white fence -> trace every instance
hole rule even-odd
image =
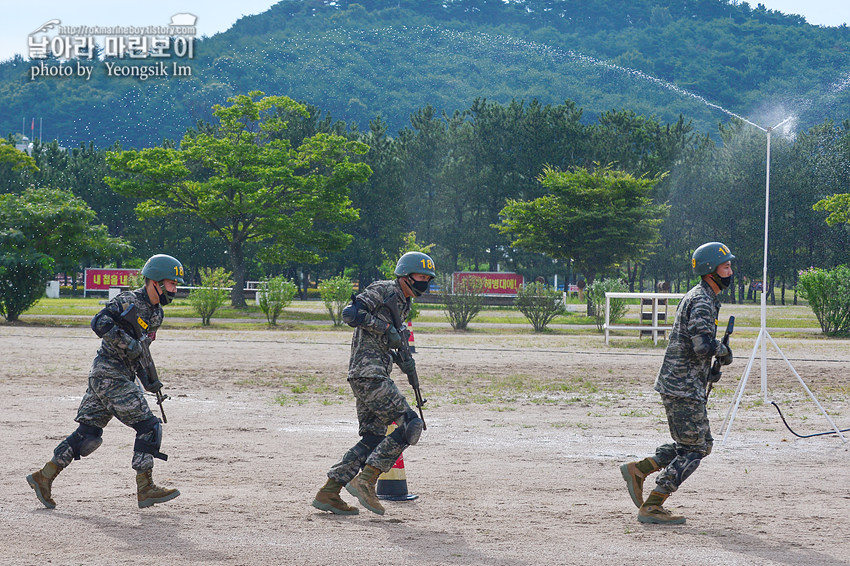
[[[665,332],[672,329],[672,324],[659,324],[659,300],[680,299],[684,297],[684,294],[676,293],[640,293],[618,292],[605,292],[605,322],[603,326],[605,337],[605,344],[608,345],[609,341],[609,331],[612,329],[621,329],[643,331],[651,331],[652,335],[653,343],[657,344],[659,331]],[[651,325],[647,326],[642,324],[638,326],[630,325],[612,325],[610,322],[610,299],[614,298],[636,298],[641,299],[641,322],[643,322],[642,313],[644,300],[649,300],[651,307]],[[666,323],[666,315],[664,318]]]

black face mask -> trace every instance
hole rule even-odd
[[[161,305],[165,306],[171,303],[176,296],[176,292],[171,292],[166,290],[165,293],[158,293],[159,300]],[[164,284],[160,283],[160,287],[165,289]]]
[[[732,283],[734,275],[731,275],[727,277],[721,277],[716,273],[712,273],[711,276],[712,280],[716,283],[721,291],[727,289]]]
[[[416,295],[416,296],[420,296],[424,293],[429,289],[429,281],[419,281],[411,280],[411,287]]]

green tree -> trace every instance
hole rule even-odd
[[[594,318],[598,330],[601,330],[605,322],[605,307],[606,301],[605,294],[609,292],[627,292],[628,288],[621,279],[611,278],[605,278],[594,282],[588,286],[586,291],[591,310],[588,314]],[[611,298],[609,302],[609,322],[614,323],[621,319],[628,312],[628,306],[625,299],[615,298]]]
[[[318,285],[320,295],[328,311],[334,326],[340,326],[343,324],[342,315],[342,311],[349,302],[354,291],[354,287],[351,280],[343,276],[337,276],[321,281]]]
[[[23,233],[17,230],[0,229],[0,314],[8,321],[16,321],[22,313],[28,309],[44,295],[46,282],[53,272],[53,260],[45,254],[33,250]]]
[[[533,282],[522,286],[518,292],[514,304],[532,325],[535,332],[541,332],[545,330],[547,325],[556,317],[566,312],[562,293],[539,282]]]
[[[550,194],[530,201],[510,200],[501,212],[502,222],[495,227],[512,238],[512,245],[528,251],[542,253],[552,258],[565,261],[572,259],[577,270],[584,273],[589,284],[597,274],[625,261],[638,261],[644,259],[658,238],[661,221],[668,209],[667,205],[653,203],[650,195],[659,178],[640,178],[606,167],[597,166],[593,172],[581,167],[565,172],[547,167],[539,179]]]
[[[297,291],[296,285],[282,276],[265,277],[261,280],[260,285],[257,291],[258,295],[258,302],[261,309],[266,315],[269,326],[276,326],[277,319],[285,308],[292,302]]]
[[[346,270],[353,270],[362,289],[378,277],[382,250],[396,248],[400,243],[400,235],[404,233],[407,224],[408,204],[402,181],[404,174],[399,158],[399,145],[387,135],[386,124],[379,118],[370,122],[370,129],[356,138],[370,147],[368,153],[361,158],[374,171],[367,182],[353,186],[351,195],[352,205],[359,211],[359,218],[350,225],[349,233],[354,237],[351,244],[331,258],[327,263],[331,265],[333,274]]]
[[[188,299],[193,308],[201,317],[203,326],[209,326],[212,315],[226,302],[230,292],[230,288],[233,284],[230,273],[221,267],[213,268],[201,268],[199,272],[201,280],[201,285],[190,292]]]
[[[813,205],[813,210],[830,213],[826,218],[826,223],[830,226],[836,225],[842,223],[850,223],[850,193],[839,193],[827,197],[820,200]]]
[[[141,219],[177,213],[198,216],[227,246],[235,283],[231,297],[234,307],[244,307],[245,247],[249,242],[262,242],[257,256],[265,262],[283,264],[291,262],[318,263],[325,253],[342,249],[352,240],[340,227],[358,218],[349,198],[349,184],[366,182],[371,172],[367,164],[351,162],[352,156],[365,153],[368,148],[364,144],[331,134],[320,133],[306,139],[296,150],[285,137],[287,122],[280,117],[287,112],[307,113],[305,107],[284,96],[263,96],[262,92],[255,91],[228,99],[230,106],[215,105],[213,115],[220,121],[213,132],[200,131],[185,135],[179,148],[153,148],[108,153],[107,162],[119,176],[106,178],[110,186],[121,194],[146,199],[135,208]]]
[[[831,336],[850,333],[850,268],[845,265],[840,265],[831,270],[826,270],[812,267],[799,273],[799,288],[801,296],[807,300],[819,323],[824,334]]]
[[[3,258],[3,316],[10,320],[15,320],[44,293],[44,285],[55,269],[64,271],[76,268],[83,261],[105,262],[130,253],[130,247],[125,241],[109,236],[105,226],[94,224],[95,214],[82,200],[67,191],[48,188],[29,188],[19,195],[12,193],[0,195],[0,252]]]
[[[480,277],[465,277],[453,285],[452,274],[446,274],[438,277],[440,286],[439,296],[445,307],[445,314],[453,329],[458,330],[466,330],[470,322],[479,314],[483,304],[484,279]]]
[[[38,171],[35,160],[26,153],[18,150],[10,143],[4,139],[0,139],[0,184],[0,192],[9,192],[13,184],[13,180],[20,178],[20,174],[24,172],[34,172]]]

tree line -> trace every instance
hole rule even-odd
[[[700,134],[682,117],[670,124],[626,110],[608,111],[589,122],[573,100],[556,105],[518,99],[505,104],[477,98],[468,108],[442,112],[428,105],[410,116],[410,125],[391,135],[381,117],[372,120],[367,131],[334,119],[315,106],[252,91],[213,109],[213,121],[200,121],[180,140],[141,150],[82,146],[63,152],[56,143],[35,144],[31,162],[12,157],[7,143],[0,152],[0,183],[3,193],[25,195],[29,187],[67,191],[88,205],[110,236],[127,245],[101,244],[73,258],[77,268],[96,262],[138,267],[150,255],[164,251],[178,257],[192,274],[204,267],[230,267],[238,283],[280,273],[294,280],[303,293],[309,281],[342,274],[364,285],[380,276],[381,263],[394,257],[412,231],[419,242],[430,245],[439,270],[503,270],[562,281],[621,275],[637,291],[666,280],[677,290],[690,283],[690,252],[707,240],[727,242],[738,258],[732,300],[743,300],[762,272],[766,138],[764,133],[736,120],[720,126],[715,136]],[[795,135],[772,135],[769,289],[794,287],[799,270],[812,266],[829,267],[848,262],[848,225],[843,221],[826,224],[828,209],[814,210],[817,202],[848,191],[849,120],[839,125],[829,121]],[[524,227],[550,227],[541,238],[514,221],[530,213],[550,212],[549,217],[529,216]]]

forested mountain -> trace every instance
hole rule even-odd
[[[106,76],[102,62],[96,62],[90,81],[78,77],[29,79],[30,61],[18,58],[0,64],[0,134],[20,132],[23,117],[28,135],[32,117],[43,118],[45,139],[57,139],[67,147],[90,142],[101,148],[118,141],[125,147],[142,147],[181,137],[187,127],[211,117],[210,107],[232,95],[256,89],[309,102],[340,120],[363,127],[380,115],[393,133],[409,124],[410,115],[427,105],[449,112],[468,107],[477,96],[505,104],[513,98],[559,104],[570,99],[583,109],[586,123],[608,110],[624,108],[671,123],[682,114],[702,132],[716,132],[716,125],[730,117],[680,89],[769,126],[791,112],[799,115],[801,127],[850,116],[850,29],[812,27],[802,19],[736,1],[710,0],[364,0],[284,0],[263,14],[241,18],[229,31],[197,42],[191,77],[118,78]]]
[[[32,117],[44,118],[44,138],[62,143],[34,143],[31,168],[17,169],[9,145],[0,145],[0,193],[22,193],[29,187],[66,189],[85,201],[112,235],[126,239],[133,251],[112,260],[134,265],[163,250],[181,258],[190,273],[243,260],[198,214],[137,214],[162,210],[176,200],[158,172],[150,180],[161,203],[143,201],[150,192],[116,194],[104,177],[135,173],[110,169],[119,149],[162,146],[151,154],[172,156],[222,127],[212,107],[235,95],[259,105],[263,93],[305,101],[309,116],[300,111],[274,117],[274,142],[308,154],[319,140],[343,140],[367,151],[346,157],[372,171],[366,182],[351,182],[345,191],[352,207],[347,222],[318,218],[315,228],[351,241],[340,251],[308,236],[299,243],[275,231],[256,234],[244,242],[244,273],[250,280],[279,272],[298,279],[343,274],[365,284],[380,276],[380,263],[396,254],[409,232],[429,246],[442,274],[460,269],[517,271],[527,277],[625,277],[634,289],[669,280],[678,289],[688,283],[692,250],[704,241],[725,241],[737,256],[732,298],[743,299],[762,276],[766,136],[732,114],[772,127],[793,113],[793,126],[772,136],[770,287],[793,288],[800,269],[850,262],[850,224],[827,225],[814,204],[834,194],[850,193],[850,29],[812,27],[800,18],[720,0],[442,0],[285,1],[260,15],[243,18],[227,32],[197,42],[191,76],[139,79],[106,77],[105,64],[151,65],[147,58],[71,63],[94,68],[90,80],[78,77],[28,80],[31,63],[20,58],[0,65],[0,127],[5,134],[33,127]],[[659,230],[642,253],[621,253],[620,225],[601,226],[607,209],[588,219],[600,235],[579,234],[584,245],[618,253],[591,268],[573,242],[546,242],[561,247],[556,257],[538,248],[525,249],[499,227],[507,208],[522,200],[544,208],[550,195],[540,176],[545,170],[609,169],[652,182],[651,200],[665,218],[650,219]],[[195,156],[173,189],[211,180],[210,166],[229,162]],[[236,198],[226,210],[234,227],[244,226],[243,199]],[[267,251],[281,244],[294,246],[291,258],[270,259]],[[232,174],[254,187],[253,174],[272,174],[247,167]],[[248,125],[263,132],[260,121]]]

